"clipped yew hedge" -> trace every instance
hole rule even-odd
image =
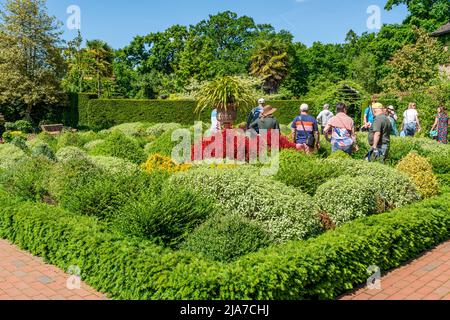
[[[79,126],[87,126],[96,129],[104,129],[125,123],[136,122],[161,123],[170,123],[174,122],[184,125],[191,125],[198,120],[209,123],[211,114],[207,109],[199,115],[195,113],[196,106],[196,102],[192,100],[144,100],[122,99],[95,99],[93,95],[87,94],[80,94],[77,96],[71,96],[70,103],[70,107],[66,114],[67,122],[74,127]],[[267,103],[272,105],[278,109],[276,116],[280,123],[287,124],[291,122],[298,115],[300,105],[305,101],[291,100],[267,101]],[[238,112],[238,119],[235,123],[246,122],[247,112]],[[306,101],[311,106],[311,113],[316,115],[319,111],[314,109],[315,105],[313,102]]]
[[[450,193],[387,213],[360,219],[308,241],[296,241],[268,248],[241,258],[229,264],[209,261],[191,253],[164,249],[141,239],[126,238],[108,231],[106,227],[95,218],[77,215],[61,209],[44,204],[21,202],[9,194],[0,190],[0,237],[8,239],[22,248],[65,270],[72,265],[79,265],[84,280],[98,290],[116,299],[196,299],[332,299],[365,282],[368,276],[366,271],[369,266],[376,265],[384,271],[394,268],[438,244],[450,238]]]

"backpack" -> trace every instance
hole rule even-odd
[[[259,119],[262,112],[258,109],[260,108],[259,107],[255,108],[249,113],[247,121],[247,129],[250,129],[250,125],[254,122]]]

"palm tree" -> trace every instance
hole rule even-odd
[[[254,51],[251,57],[250,74],[257,77],[261,78],[263,82],[262,88],[266,93],[273,94],[277,92],[280,85],[288,73],[288,46],[278,39],[274,38],[269,40],[262,40],[258,41],[254,49]]]

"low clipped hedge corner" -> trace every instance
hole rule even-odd
[[[92,217],[80,216],[52,206],[21,201],[4,191],[0,190],[0,237],[8,239],[28,251],[65,270],[72,265],[78,265],[82,272],[82,278],[90,285],[116,299],[153,299],[172,300],[191,299],[195,300],[216,299],[333,299],[367,280],[367,267],[377,265],[384,271],[394,268],[438,244],[450,238],[450,193],[383,214],[359,219],[309,241],[295,241],[261,250],[227,264],[205,260],[195,254],[184,251],[173,252],[141,239],[128,239],[108,231],[104,224]]]

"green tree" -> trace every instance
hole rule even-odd
[[[429,32],[433,31],[450,20],[450,1],[446,0],[388,0],[386,6],[386,10],[391,10],[395,6],[402,5],[406,5],[410,14],[408,16],[404,22],[406,24],[410,24],[424,28]]]
[[[105,42],[100,40],[91,40],[93,41],[88,41],[85,49],[83,53],[83,59],[86,66],[86,71],[85,79],[92,81],[94,79],[95,87],[98,97],[101,97],[103,92],[103,86],[107,83],[112,81],[113,73],[113,67],[112,65],[114,57],[114,52],[112,48]]]
[[[258,77],[263,80],[262,88],[266,93],[273,94],[277,92],[282,82],[288,73],[288,64],[289,60],[288,51],[288,46],[277,38],[275,38],[268,40],[260,40],[256,45],[251,58],[250,75]]]
[[[78,93],[83,92],[83,79],[86,73],[86,69],[82,47],[83,39],[79,30],[78,35],[73,40],[68,42],[68,46],[64,51],[64,56],[67,63],[67,73],[63,80],[62,84],[65,91],[70,92],[74,92]]]
[[[65,65],[62,55],[60,26],[54,17],[48,15],[44,0],[7,0],[0,10],[0,103],[17,104],[25,107],[22,113],[31,120],[31,114],[38,106],[55,104],[61,100],[61,81],[65,71]]]
[[[415,33],[417,37],[416,43],[406,45],[396,53],[388,63],[389,72],[383,82],[385,89],[396,92],[405,92],[424,88],[431,85],[433,81],[438,79],[440,75],[439,69],[439,65],[450,61],[448,52],[444,51],[443,46],[434,38],[430,37],[426,31],[416,28]]]

